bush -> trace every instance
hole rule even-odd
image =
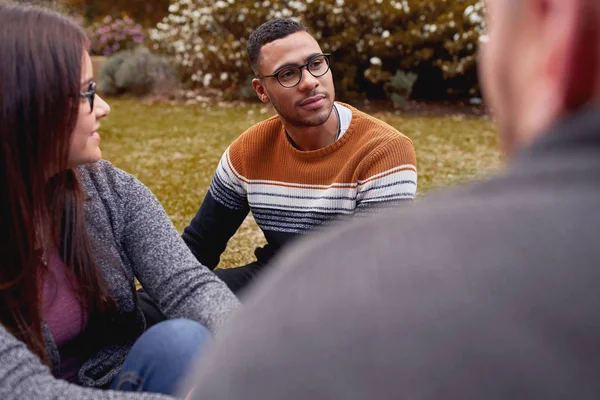
[[[484,28],[482,15],[483,6],[480,0],[431,1],[421,0],[309,0],[302,2],[295,0],[174,0],[169,9],[170,13],[151,33],[155,48],[173,55],[185,79],[189,79],[194,85],[236,91],[245,84],[251,71],[246,57],[245,48],[248,35],[262,23],[274,17],[295,17],[308,26],[326,52],[332,52],[332,67],[339,97],[349,99],[365,94],[373,98],[386,98],[386,89],[398,70],[418,74],[415,90],[420,95],[439,96],[472,94],[477,90],[476,71],[476,54],[478,39]]]
[[[177,85],[177,73],[166,57],[154,55],[147,48],[139,47],[134,50],[126,50],[116,53],[106,61],[99,75],[98,88],[100,92],[109,95],[129,94],[136,96],[156,95],[165,96],[171,95]]]
[[[54,0],[10,0],[7,2],[24,5],[29,5],[38,7],[42,7],[48,9],[67,15],[69,15],[68,8],[64,6],[61,2]]]
[[[387,93],[394,104],[398,106],[403,106],[411,96],[414,86],[418,77],[415,73],[408,73],[398,70],[390,79],[385,88]]]
[[[79,26],[83,27],[84,23],[83,17],[75,10],[69,7],[60,0],[8,0],[9,4],[11,2],[17,4],[29,6],[45,8],[59,13],[71,19],[75,23]]]
[[[100,55],[109,56],[114,53],[123,50],[131,49],[143,43],[145,36],[142,27],[127,16],[123,18],[114,18],[107,16],[101,20],[89,26],[87,30],[87,33],[91,43],[91,47],[90,51],[92,55]]]
[[[123,14],[127,15],[143,25],[145,27],[153,26],[164,18],[168,13],[169,0],[104,0],[97,0],[93,1],[89,0],[57,0],[70,10],[74,10],[83,16],[88,24],[93,22],[106,15],[112,15],[114,16]]]

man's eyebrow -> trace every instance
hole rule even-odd
[[[295,63],[288,63],[281,65],[276,68],[274,73],[276,73],[281,70],[287,67],[296,67],[301,64]],[[321,55],[324,53],[314,53],[306,57],[304,61],[305,63],[312,58],[319,55]]]

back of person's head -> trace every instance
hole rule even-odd
[[[556,122],[592,103],[600,101],[600,1],[593,0],[487,0],[489,34],[487,43],[482,45],[481,70],[481,79],[486,99],[497,119],[504,148],[510,155],[527,146]]]
[[[251,67],[256,75],[260,75],[259,68],[261,52],[261,48],[265,45],[279,39],[283,38],[300,31],[308,32],[308,28],[292,19],[287,19],[278,18],[265,22],[260,26],[250,35],[247,47],[247,52],[251,66]]]
[[[82,30],[68,19],[54,12],[40,8],[0,2],[0,233],[0,322],[7,330],[27,344],[29,348],[47,362],[45,342],[42,335],[40,311],[41,297],[39,285],[45,271],[42,252],[46,246],[55,246],[67,266],[73,270],[83,289],[81,296],[83,301],[87,301],[91,315],[111,303],[104,284],[92,259],[83,210],[83,196],[74,171],[67,166],[72,137],[82,103],[81,92],[82,61],[86,50],[87,40]]]

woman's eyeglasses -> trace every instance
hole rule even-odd
[[[80,96],[87,99],[90,105],[90,112],[93,112],[94,108],[94,101],[96,94],[96,82],[92,81],[91,81],[88,88],[86,92],[80,92]]]

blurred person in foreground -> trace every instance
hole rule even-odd
[[[481,48],[481,79],[488,102],[497,118],[502,145],[511,162],[496,178],[433,197],[407,210],[399,210],[365,221],[355,221],[335,231],[319,234],[290,248],[273,261],[276,267],[247,297],[245,312],[235,318],[190,379],[188,387],[196,387],[189,398],[196,399],[551,399],[600,399],[600,244],[600,2],[596,0],[488,0],[489,41]]]
[[[2,1],[0,8],[0,399],[44,399],[169,400],[193,357],[204,350],[212,332],[216,332],[239,304],[236,297],[215,275],[196,260],[182,240],[158,201],[144,185],[132,176],[102,160],[99,131],[102,119],[110,113],[110,107],[96,92],[91,60],[86,48],[88,41],[80,27],[58,14],[38,8],[12,5]],[[135,278],[158,300],[158,307],[169,319],[148,330],[136,297]]]

